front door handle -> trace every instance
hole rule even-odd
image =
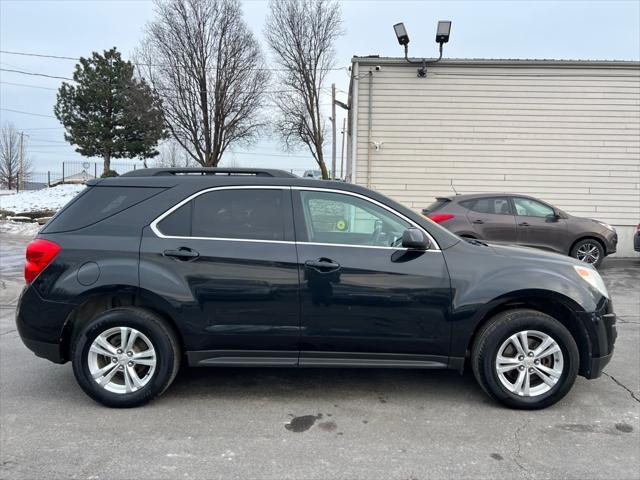
[[[479,219],[475,220],[471,223],[478,224],[482,224],[486,223],[483,221],[485,220]]]
[[[332,261],[332,260],[324,258],[320,258],[316,260],[309,260],[305,261],[305,267],[314,269],[321,272],[326,273],[334,271],[340,269],[340,264]]]
[[[526,227],[530,226],[530,224],[526,222],[521,222],[523,223],[519,223],[518,226],[522,226]]]
[[[178,249],[174,249],[164,250],[163,255],[167,257],[171,257],[182,261],[186,261],[193,260],[199,257],[199,253],[191,248],[185,247],[179,247]]]

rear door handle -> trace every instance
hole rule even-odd
[[[523,222],[518,224],[520,226],[522,226],[526,227],[530,226],[530,224],[526,222]]]
[[[199,253],[196,251],[187,247],[179,247],[178,249],[174,249],[164,250],[163,255],[167,257],[171,257],[179,260],[186,261],[195,259],[199,257]]]
[[[324,273],[334,271],[340,269],[340,264],[324,258],[322,258],[315,260],[309,260],[305,261],[305,267],[314,269]]]
[[[478,224],[482,224],[486,223],[483,221],[485,220],[479,219],[475,220],[471,223]]]

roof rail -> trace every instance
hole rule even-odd
[[[134,170],[121,175],[121,177],[142,177],[178,175],[183,176],[213,175],[228,176],[239,175],[269,177],[276,177],[297,178],[294,174],[281,170],[273,169],[237,168],[222,168],[202,167],[200,168],[150,168]]]

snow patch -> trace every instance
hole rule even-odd
[[[34,223],[21,223],[8,221],[0,222],[0,234],[16,235],[27,236],[32,237],[36,235],[41,227],[41,225]]]
[[[18,193],[9,194],[0,196],[0,209],[6,210],[18,213],[40,210],[57,210],[61,208],[76,196],[81,191],[86,187],[83,185],[78,185],[66,184],[35,191],[25,191]]]

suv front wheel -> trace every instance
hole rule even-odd
[[[475,377],[484,390],[494,399],[512,408],[529,409],[544,408],[555,403],[564,397],[575,383],[579,365],[579,355],[576,343],[571,334],[559,321],[538,311],[521,309],[508,311],[497,315],[484,325],[478,333],[472,349],[472,365]]]
[[[75,338],[72,351],[73,370],[77,380],[84,391],[96,401],[110,407],[133,407],[145,404],[165,391],[174,379],[180,364],[180,349],[172,329],[159,317],[143,309],[128,307],[110,310],[100,314],[85,325]]]

